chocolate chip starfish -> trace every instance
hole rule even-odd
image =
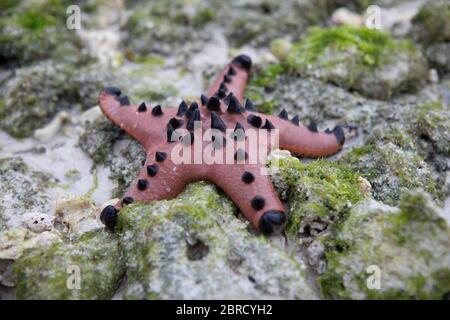
[[[105,88],[100,95],[99,102],[102,112],[112,121],[141,143],[147,151],[147,156],[144,166],[126,194],[115,206],[106,206],[101,213],[101,220],[109,229],[114,230],[120,208],[135,201],[147,203],[154,200],[169,199],[176,197],[188,183],[201,180],[211,181],[223,190],[230,197],[253,226],[265,234],[278,233],[283,227],[286,220],[284,208],[275,191],[269,176],[262,173],[266,163],[250,162],[248,150],[255,146],[255,142],[250,142],[249,135],[252,129],[259,133],[262,129],[269,136],[276,131],[279,135],[279,147],[305,157],[322,157],[336,153],[342,148],[345,138],[342,128],[337,126],[332,130],[318,132],[316,124],[312,123],[307,127],[300,126],[298,115],[289,120],[287,112],[283,110],[278,116],[271,116],[258,113],[249,98],[242,106],[244,92],[252,62],[247,55],[239,55],[222,70],[208,91],[207,96],[201,95],[200,99],[189,106],[183,101],[178,108],[163,108],[158,105],[151,107],[144,102],[138,105],[131,104],[129,98],[116,87]],[[232,160],[221,164],[208,162],[195,146],[209,149],[212,155],[222,154],[227,159]],[[186,154],[197,160],[189,163],[178,163],[173,156],[175,148],[187,150]],[[271,151],[273,144],[258,138],[256,145],[266,155]],[[204,139],[196,133],[199,125],[204,132],[212,128],[211,140]],[[224,155],[230,149],[234,156]]]

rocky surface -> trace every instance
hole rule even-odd
[[[203,297],[233,299],[257,299],[264,298],[281,299],[314,299],[318,297],[307,280],[304,264],[275,243],[271,243],[261,236],[257,237],[248,231],[249,225],[235,216],[236,209],[230,201],[219,194],[214,186],[204,183],[198,183],[189,186],[176,200],[162,201],[152,206],[133,205],[122,212],[118,227],[126,253],[127,269],[127,280],[125,297],[131,299],[198,299]]]
[[[448,292],[450,277],[449,230],[448,225],[442,217],[439,209],[435,207],[427,194],[420,191],[403,194],[399,209],[387,206],[373,200],[369,200],[362,202],[352,209],[349,216],[333,236],[333,240],[327,241],[327,246],[332,249],[324,254],[327,262],[327,271],[319,277],[319,282],[325,296],[339,298],[364,299],[442,299]],[[367,274],[372,274],[380,279],[373,280],[372,286],[367,284],[373,279],[368,279]],[[372,290],[377,284],[379,280],[379,290]],[[336,251],[336,245],[341,249]],[[376,275],[373,270],[378,270]]]
[[[450,290],[450,119],[449,28],[448,1],[365,0],[353,1],[170,1],[81,1],[82,30],[68,30],[64,26],[68,1],[43,1],[3,1],[0,6],[0,298],[39,299],[144,299],[241,298],[312,299],[424,299],[448,297]],[[139,144],[107,120],[95,104],[102,85],[119,85],[133,102],[147,101],[176,107],[182,99],[191,102],[205,89],[213,75],[238,52],[251,55],[255,67],[246,93],[260,110],[274,115],[284,109],[307,125],[314,120],[321,131],[339,124],[345,129],[346,143],[342,152],[328,159],[313,160],[297,158],[280,149],[271,154],[270,169],[275,187],[287,208],[288,220],[285,235],[267,239],[252,229],[221,190],[204,181],[190,185],[175,199],[147,204],[133,204],[120,212],[120,223],[115,233],[105,232],[97,217],[102,207],[120,197],[140,168],[146,152]],[[336,25],[331,13],[343,7],[362,17],[369,4],[380,5],[386,18],[396,10],[397,14],[384,31]],[[409,27],[409,32],[399,32],[393,21]],[[397,12],[400,5],[406,8],[403,16]]]

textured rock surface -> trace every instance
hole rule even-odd
[[[30,136],[34,130],[46,125],[60,110],[82,110],[96,105],[98,93],[107,77],[104,73],[94,69],[86,69],[82,71],[69,64],[55,64],[51,62],[43,62],[30,67],[18,69],[15,76],[7,81],[1,90],[4,94],[4,101],[0,108],[0,128],[19,138]]]
[[[331,250],[325,254],[328,265],[327,270],[319,279],[322,290],[326,297],[361,299],[442,299],[450,287],[450,253],[448,249],[450,244],[450,230],[447,223],[440,215],[440,211],[426,194],[419,191],[404,194],[399,209],[387,206],[373,200],[364,201],[351,210],[349,217],[335,233],[335,238],[327,243]],[[368,277],[380,275],[379,287]],[[379,273],[374,273],[372,269],[366,270],[371,266],[376,266]],[[339,251],[334,250],[336,245],[340,247]]]
[[[333,83],[345,88],[358,91],[367,96],[382,99],[386,99],[397,93],[413,90],[419,86],[426,73],[426,63],[420,52],[415,49],[411,43],[395,40],[388,34],[376,30],[364,29],[357,29],[350,27],[338,27],[331,29],[311,29],[307,35],[294,47],[290,59],[290,67],[302,73],[315,76],[325,81]]]
[[[304,164],[294,157],[287,157],[280,160],[277,168],[279,172],[274,175],[273,179],[278,191],[283,195],[290,205],[288,232],[297,237],[312,237],[326,231],[335,221],[345,219],[351,207],[362,199],[364,195],[358,184],[358,174],[352,167],[322,160]]]
[[[45,192],[47,187],[53,182],[51,175],[40,172],[32,171],[19,156],[15,158],[6,158],[0,159],[0,177],[1,181],[0,186],[0,232],[8,229],[12,227],[20,226],[22,222],[22,215],[28,212],[39,212],[44,213],[50,211],[50,200],[48,196]]]
[[[421,43],[426,47],[425,53],[431,65],[435,67],[443,73],[450,71],[450,60],[449,56],[450,50],[450,3],[445,0],[438,0],[436,1],[430,1],[423,6],[413,21],[412,37]]]
[[[230,201],[219,194],[214,186],[204,183],[191,184],[177,199],[169,201],[161,201],[152,206],[132,205],[121,213],[119,225],[127,263],[127,283],[125,297],[130,299],[155,298],[175,299],[222,298],[236,299],[267,298],[313,299],[316,295],[305,277],[304,265],[288,254],[278,245],[269,242],[263,237],[256,237],[247,231],[248,225],[234,216],[235,208]]]
[[[73,240],[66,240],[48,247],[36,247],[25,253],[15,263],[13,269],[13,276],[17,280],[16,295],[18,299],[107,299],[113,296],[124,270],[122,255],[117,237],[103,230],[87,232],[80,237]],[[79,279],[74,278],[79,275]]]

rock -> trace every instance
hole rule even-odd
[[[121,130],[104,117],[99,117],[98,119],[94,119],[94,121],[86,123],[84,131],[80,136],[78,146],[97,164],[104,163],[108,159],[108,155],[111,153],[112,147],[116,139],[122,136]]]
[[[450,42],[450,4],[445,0],[435,0],[433,1],[428,1],[419,11],[413,20],[414,27],[413,32],[413,37],[426,43]]]
[[[47,59],[54,59],[71,63],[84,63],[90,58],[80,51],[80,42],[74,30],[67,29],[65,23],[66,19],[66,8],[71,4],[70,1],[60,1],[58,2],[47,0],[35,2],[16,4],[9,8],[2,11],[0,18],[0,55],[1,65],[5,66],[18,65],[25,65],[34,62]]]
[[[409,122],[410,125],[409,132],[417,138],[423,138],[422,147],[418,142],[419,149],[422,149],[421,153],[426,154],[427,146],[423,146],[424,142],[431,145],[433,152],[447,156],[450,156],[450,109],[440,102],[429,102],[431,103],[420,104],[416,107],[405,112],[405,120]],[[426,155],[430,157],[431,155]]]
[[[247,231],[248,225],[233,214],[235,208],[230,201],[219,194],[214,186],[203,182],[189,185],[184,193],[173,200],[146,205],[132,204],[120,213],[118,227],[127,262],[127,282],[125,298],[132,299],[182,299],[271,298],[314,299],[316,295],[306,280],[303,264],[296,260],[277,245],[270,243],[264,236],[257,237]]]
[[[50,216],[46,214],[33,212],[31,212],[23,215],[23,223],[29,230],[34,232],[37,233],[41,233],[45,231],[50,231],[53,227],[53,217]]]
[[[361,27],[363,23],[363,18],[362,16],[351,11],[346,8],[339,8],[332,13],[331,20],[332,22],[337,25],[346,25],[354,27]]]
[[[396,205],[402,194],[414,188],[422,188],[433,194],[434,197],[439,199],[441,196],[432,175],[431,169],[424,161],[422,157],[415,152],[403,149],[391,142],[375,142],[362,147],[353,149],[352,151],[344,155],[339,161],[343,164],[347,164],[356,172],[367,180],[370,184],[372,188],[372,194],[375,199],[391,205]],[[378,140],[374,136],[373,140]]]
[[[347,89],[355,90],[369,97],[380,99],[388,99],[395,94],[407,91],[414,91],[427,76],[427,69],[426,62],[420,52],[416,50],[412,44],[406,41],[395,40],[385,33],[379,31],[362,28],[360,29],[343,26],[329,29],[313,28],[292,50],[289,64],[291,69],[306,75],[314,76],[324,81],[330,82]]]
[[[450,71],[450,60],[449,56],[450,52],[450,5],[448,1],[442,0],[437,0],[435,1],[428,1],[420,10],[413,20],[413,28],[411,32],[411,37],[417,41],[424,45],[426,56],[432,66],[442,73]]]
[[[116,236],[103,230],[96,230],[84,234],[72,241],[66,240],[48,247],[37,247],[24,253],[15,263],[13,267],[12,275],[17,283],[16,288],[16,298],[21,299],[81,299],[85,300],[98,299],[108,299],[112,297],[124,272],[123,259],[118,240]]]
[[[49,141],[57,134],[60,129],[62,125],[70,119],[68,113],[64,111],[63,111],[59,113],[58,113],[49,124],[44,127],[40,129],[37,129],[34,133],[34,137],[40,141],[43,142]]]
[[[17,227],[21,225],[23,220],[23,215],[28,212],[50,212],[50,198],[46,191],[47,187],[54,182],[53,178],[48,174],[42,172],[38,172],[30,170],[23,160],[19,157],[7,158],[0,159],[0,186],[0,232],[13,227]]]
[[[102,227],[102,225],[98,222],[96,214],[97,208],[89,195],[81,196],[63,195],[58,198],[56,205],[55,212],[57,218],[57,222],[62,224],[64,227],[62,231],[66,233],[70,233],[71,236],[76,235],[80,235],[95,229]]]
[[[328,264],[326,272],[318,278],[325,297],[343,299],[442,299],[450,290],[450,230],[448,225],[432,202],[430,197],[421,191],[415,191],[403,195],[399,209],[385,205],[370,199],[364,201],[352,209],[348,218],[339,229],[335,229],[335,238],[327,243],[326,259]]]
[[[82,70],[67,64],[55,64],[51,62],[43,62],[33,66],[16,70],[16,75],[7,81],[2,91],[5,95],[4,105],[0,107],[0,128],[14,136],[21,138],[30,136],[35,129],[41,128],[51,121],[58,112],[64,110],[83,110],[95,105],[100,91],[108,76],[90,67]]]
[[[430,65],[436,67],[441,73],[450,72],[450,42],[445,43],[441,43],[433,44],[427,47],[425,53],[429,61]]]
[[[0,232],[0,260],[15,260],[21,257],[26,250],[39,246],[46,249],[56,242],[60,242],[61,240],[59,233],[54,230],[50,231],[44,231],[40,233],[35,233],[23,227],[17,227],[4,231]]]
[[[128,36],[125,40],[125,45],[129,50],[132,60],[139,59],[139,56],[145,56],[151,53],[156,54],[169,55],[176,51],[180,55],[185,55],[202,50],[204,43],[212,38],[212,32],[208,28],[204,28],[215,16],[215,12],[210,5],[201,2],[189,3],[179,0],[169,3],[165,1],[157,0],[159,1],[145,2],[128,6],[131,10],[131,14],[125,26],[128,31]]]
[[[291,42],[285,39],[276,39],[271,42],[270,45],[270,49],[273,55],[280,61],[284,61],[288,58],[290,50],[291,50],[292,44]]]
[[[351,167],[323,160],[315,161],[305,164],[294,157],[287,157],[278,161],[277,174],[272,176],[276,189],[289,204],[289,219],[287,227],[288,233],[296,237],[307,238],[314,237],[326,231],[337,221],[345,218],[351,207],[363,198],[364,194],[360,191],[358,179],[360,175]],[[275,164],[271,163],[272,169]]]

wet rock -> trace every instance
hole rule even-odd
[[[413,19],[414,29],[414,37],[427,43],[433,43],[446,42],[450,41],[450,4],[445,0],[436,0],[434,1],[429,1],[423,5],[416,17]]]
[[[78,141],[78,146],[97,164],[105,163],[105,162],[110,154],[115,140],[123,135],[122,130],[109,121],[106,117],[101,116],[101,117],[85,124],[85,128]]]
[[[81,44],[76,34],[76,30],[70,30],[65,26],[66,18],[66,8],[72,3],[69,1],[56,1],[46,0],[35,2],[25,2],[17,3],[2,11],[0,18],[0,64],[4,66],[10,66],[25,65],[36,61],[48,59],[54,59],[71,63],[85,63],[89,58],[81,52]]]
[[[46,214],[33,212],[31,212],[23,215],[23,224],[30,230],[36,233],[41,233],[45,231],[50,231],[53,227],[53,217],[50,216]]]
[[[373,197],[378,200],[391,205],[397,204],[402,194],[414,188],[422,188],[431,193],[438,199],[442,196],[439,191],[433,178],[431,169],[420,155],[411,150],[406,150],[391,142],[376,142],[363,147],[355,148],[340,159],[341,163],[350,165],[353,169],[365,178],[371,184]]]
[[[317,297],[306,281],[303,265],[276,245],[269,242],[266,238],[253,235],[247,231],[248,224],[234,216],[235,208],[230,201],[219,194],[214,186],[203,182],[189,185],[184,193],[175,199],[148,205],[133,204],[120,212],[118,228],[126,255],[128,280],[125,297],[130,299],[167,299],[260,298],[290,298],[303,299]]]
[[[100,228],[102,226],[97,220],[96,214],[97,208],[89,195],[81,196],[63,195],[58,198],[55,209],[56,217],[56,222],[63,225],[62,231],[65,233],[70,233],[71,236],[83,234],[92,230]]]
[[[27,251],[14,263],[12,275],[16,282],[16,298],[24,299],[107,299],[112,297],[124,272],[123,260],[117,237],[111,233],[101,230],[96,230],[84,234],[72,241],[66,240],[61,243],[56,243],[49,247],[36,247],[32,250]]]
[[[81,110],[86,109],[96,104],[98,95],[108,76],[92,67],[87,67],[81,70],[76,68],[72,65],[62,64],[55,64],[49,61],[29,67],[16,70],[16,75],[7,82],[2,90],[5,96],[4,105],[0,105],[0,128],[19,138],[30,136],[35,129],[41,128],[53,119],[60,110]]]
[[[366,96],[378,99],[389,99],[392,95],[402,92],[415,90],[422,81],[426,79],[427,71],[426,62],[420,52],[416,50],[412,44],[406,41],[395,40],[386,33],[363,28],[359,29],[345,26],[327,29],[314,28],[296,45],[292,51],[290,59],[290,68],[302,74],[314,76],[324,81],[330,82],[347,89],[355,90]]]
[[[307,164],[303,163],[296,158],[290,156],[279,159],[277,166],[272,159],[271,166],[272,170],[277,169],[276,173],[272,177],[276,189],[289,204],[289,220],[287,228],[288,232],[296,237],[307,238],[314,237],[326,231],[337,221],[345,218],[352,206],[365,197],[360,189],[358,180],[359,174],[351,167],[324,160],[314,161]]]
[[[374,299],[441,299],[450,288],[450,228],[441,215],[440,211],[432,202],[430,197],[421,191],[413,191],[403,196],[399,209],[382,204],[373,200],[364,201],[352,209],[349,216],[340,229],[335,231],[335,239],[327,243],[326,259],[328,264],[327,270],[318,280],[325,296],[329,298]],[[337,245],[340,249],[336,250]]]
[[[424,51],[431,65],[432,66],[442,73],[450,71],[450,30],[450,4],[444,0],[438,0],[436,1],[430,1],[425,4],[413,20],[413,28],[411,32],[412,38],[424,45],[425,49]]]
[[[30,170],[24,161],[19,157],[14,158],[6,158],[0,159],[0,192],[0,232],[13,227],[21,226],[23,219],[23,214],[31,212],[40,212],[45,213],[50,211],[50,200],[46,190],[55,180],[48,174]]]
[[[211,5],[201,2],[193,2],[178,1],[168,2],[159,0],[150,2],[142,2],[135,5],[130,4],[131,14],[125,27],[128,32],[128,36],[125,41],[125,44],[128,49],[132,59],[139,59],[139,56],[145,56],[151,53],[155,53],[165,55],[171,55],[175,50],[181,55],[200,51],[206,42],[212,38],[212,32],[203,27],[215,18],[216,11],[212,10]]]
[[[16,227],[0,232],[0,261],[11,260],[16,260],[27,250],[39,246],[44,248],[50,247],[53,243],[61,242],[61,237],[59,233],[54,230],[44,231],[40,233],[36,233],[24,227]]]

